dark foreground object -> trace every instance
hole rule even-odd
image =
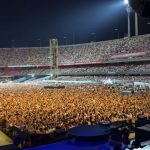
[[[147,141],[150,140],[150,124],[146,124],[146,125],[139,127],[137,127],[135,133],[136,131],[136,138],[135,136],[136,140],[136,141],[141,142]]]
[[[44,86],[45,89],[64,89],[66,87],[64,86]]]
[[[80,125],[82,126],[78,126],[70,129],[68,133],[69,135],[70,136],[75,139],[77,140],[86,141],[90,141],[103,140],[107,140],[109,137],[111,130],[110,132],[110,127],[108,127],[101,125]]]

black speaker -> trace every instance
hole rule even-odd
[[[3,118],[0,122],[0,130],[6,128],[6,120],[4,119]]]
[[[138,126],[135,130],[135,140],[139,142],[142,142],[150,140],[150,124],[146,124],[146,125],[139,127]]]
[[[142,16],[145,17],[150,18],[150,0],[129,0],[130,6],[138,13]]]

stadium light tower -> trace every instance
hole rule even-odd
[[[135,11],[135,35],[138,36],[139,35],[138,26],[138,15]]]
[[[131,25],[130,20],[130,14],[132,10],[129,4],[129,0],[124,0],[124,4],[128,7],[126,7],[127,12],[128,24],[128,36],[130,39],[131,35],[131,30],[130,23]]]
[[[132,9],[129,3],[129,0],[124,0],[124,4],[127,5],[127,8],[126,8],[128,16],[128,37],[131,37],[131,33],[130,20],[130,14],[132,11]],[[139,35],[138,28],[138,15],[135,11],[135,35],[138,36]]]

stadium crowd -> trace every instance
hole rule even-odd
[[[131,64],[107,65],[96,66],[88,67],[83,66],[73,67],[68,67],[64,68],[60,67],[59,70],[59,74],[79,73],[83,73],[87,74],[92,73],[125,73],[131,72],[136,73],[150,73],[150,64],[148,63],[146,64]],[[17,75],[34,74],[47,74],[51,72],[50,67],[45,67],[39,68],[35,67],[37,68],[21,68],[17,69],[13,68],[5,68],[0,69],[0,75],[5,75],[3,76],[12,75]]]
[[[78,62],[82,62],[86,63],[95,62],[106,60],[107,60],[112,56],[118,54],[130,53],[145,52],[149,52],[150,42],[150,35],[141,35],[143,36],[139,36],[130,38],[126,38],[114,40],[97,42],[84,44],[63,46],[59,46],[59,57],[58,55],[59,64],[73,64]],[[9,66],[32,65],[42,65],[49,64],[51,63],[51,59],[49,49],[48,47],[43,47],[39,48],[1,48],[0,51],[0,66],[6,66],[11,65]]]
[[[11,126],[15,126],[23,130],[26,130],[31,133],[43,134],[50,133],[58,127],[68,129],[74,126],[81,124],[97,124],[103,121],[110,121],[110,122],[127,120],[131,119],[135,120],[138,115],[150,116],[149,108],[150,106],[150,92],[147,90],[142,94],[121,95],[119,92],[123,88],[114,88],[106,86],[91,86],[93,85],[75,86],[67,87],[64,89],[47,90],[40,86],[30,86],[30,84],[25,85],[27,86],[18,85],[19,89],[14,90],[12,85],[11,89],[9,86],[2,89],[1,87],[0,98],[0,120],[5,119],[7,123],[7,127]]]
[[[103,66],[95,67],[97,66],[89,67],[81,66],[83,67],[78,66],[80,67],[75,67],[61,68],[59,69],[60,73],[60,74],[69,73],[108,73],[112,72],[117,73],[126,73],[130,72],[137,73],[141,73],[141,74],[145,72],[150,73],[150,64],[139,64],[141,65],[137,64],[124,64],[120,65],[111,65]],[[46,70],[45,71],[46,73]]]
[[[106,82],[107,84],[107,81],[112,81],[116,82],[117,81],[121,83],[130,83],[134,84],[132,83],[137,82],[150,83],[150,76],[148,75],[146,76],[80,76],[76,77],[78,76],[71,77],[73,76],[62,77],[58,77],[57,80],[63,80],[78,81],[90,81],[96,83],[104,83]]]

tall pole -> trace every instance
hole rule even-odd
[[[52,65],[51,60],[53,59],[52,54],[52,50],[51,39],[49,39],[49,65],[50,69],[49,67],[50,71],[49,69],[51,75],[52,73],[53,75],[52,70]]]
[[[128,3],[127,7],[126,11],[127,9],[127,14],[128,28],[128,36],[130,39],[131,35],[131,27],[130,23],[131,25],[130,20],[130,16],[131,8],[129,4]]]
[[[150,22],[145,23],[149,26],[148,30],[149,28],[150,30],[150,26]],[[148,33],[150,33],[150,31],[149,29]]]
[[[15,41],[16,40],[11,40],[11,45],[12,49],[15,47],[15,43],[14,45]]]
[[[115,28],[114,30],[117,34],[117,38],[119,39],[119,29]]]
[[[36,39],[39,41],[39,46],[41,50],[41,39]]]
[[[138,36],[139,35],[138,26],[138,15],[135,11],[135,35]]]
[[[92,37],[92,41],[95,42],[96,42],[96,33],[94,32],[91,33]]]
[[[130,38],[131,37],[131,33],[130,22],[130,13],[128,11],[128,37]]]
[[[75,45],[75,34],[73,34],[73,45]]]
[[[73,42],[72,46],[75,47],[75,34],[73,32]]]
[[[67,45],[68,44],[67,39],[67,37],[66,36],[62,37],[64,38],[65,45]]]

